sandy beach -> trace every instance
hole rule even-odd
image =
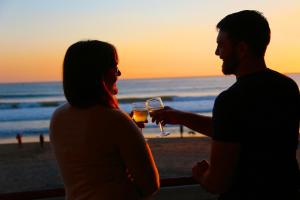
[[[52,152],[50,143],[47,141],[42,149],[38,142],[25,142],[20,149],[17,143],[7,144],[0,144],[0,186],[0,193],[9,192],[35,190],[53,188],[62,187],[62,183],[54,156]],[[184,176],[191,176],[191,169],[194,163],[198,160],[207,159],[209,149],[208,147],[209,139],[201,137],[186,137],[182,139],[180,138],[164,137],[166,138],[151,138],[147,140],[150,146],[159,169],[162,178]]]
[[[50,143],[47,141],[42,149],[39,144],[40,143],[32,142],[30,143],[24,143],[21,149],[16,143],[12,144],[1,144],[0,147],[0,193],[35,190],[48,189],[62,187],[62,183],[54,156],[52,152]],[[210,139],[205,137],[190,137],[178,138],[166,137],[164,138],[150,138],[148,141],[152,151],[161,176],[161,178],[174,177],[191,176],[191,169],[195,162],[200,161],[203,159],[208,159]],[[300,162],[300,152],[298,149],[297,154],[298,162]]]

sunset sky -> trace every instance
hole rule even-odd
[[[269,22],[272,33],[271,43],[268,48],[266,56],[267,65],[271,68],[283,73],[300,73],[300,11],[300,0],[275,0],[271,1],[263,0],[241,1],[229,0],[96,0],[0,0],[0,82],[20,82],[53,81],[61,81],[62,62],[66,50],[71,44],[80,40],[91,39],[103,40],[114,44],[117,48],[120,59],[119,67],[122,72],[122,78],[144,78],[194,76],[221,75],[221,62],[218,57],[214,55],[217,32],[215,27],[218,21],[228,14],[245,9],[254,9],[263,12]]]

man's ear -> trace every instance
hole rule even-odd
[[[248,55],[249,51],[249,47],[245,42],[241,41],[242,42],[239,42],[236,49],[237,49],[237,51],[239,58],[243,58]]]

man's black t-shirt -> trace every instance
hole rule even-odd
[[[293,196],[299,182],[299,169],[296,157],[296,151],[298,144],[300,105],[299,90],[295,82],[291,79],[270,69],[265,70],[238,78],[235,84],[218,96],[215,103],[213,111],[213,140],[241,144],[241,150],[235,177],[232,187],[229,191],[221,195],[219,199],[263,199],[271,197],[278,197],[282,195],[288,199]]]

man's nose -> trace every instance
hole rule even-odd
[[[216,55],[218,56],[219,54],[219,49],[217,48],[216,47],[215,54]]]

